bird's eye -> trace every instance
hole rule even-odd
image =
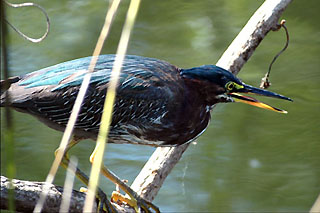
[[[243,88],[245,86],[241,85],[240,85],[234,82],[230,81],[225,85],[226,90],[228,91],[239,90]]]
[[[225,86],[225,88],[229,91],[233,90],[235,87],[235,83],[233,82],[228,82]]]

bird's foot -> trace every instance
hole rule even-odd
[[[119,192],[117,191],[113,191],[111,197],[111,201],[118,204],[118,205],[122,205],[123,204],[131,206],[133,209],[134,207],[135,212],[148,212],[146,213],[153,212],[149,209],[151,208],[155,212],[160,213],[160,212],[159,208],[150,202],[140,197],[127,196],[123,195]]]
[[[135,202],[128,197],[125,196],[120,193],[120,188],[118,184],[116,184],[116,191],[113,191],[111,197],[111,202],[112,202],[116,203],[120,205],[124,203],[132,207],[133,207],[137,206],[137,202]],[[128,180],[122,180],[122,182],[127,183],[128,183]],[[139,209],[135,209],[136,212]]]
[[[159,208],[154,205],[150,202],[142,198],[123,181],[105,167],[103,166],[101,171],[103,175],[110,179],[112,182],[116,184],[116,188],[117,188],[119,193],[119,188],[125,192],[129,197],[128,199],[132,201],[129,201],[126,199],[119,198],[122,199],[126,203],[131,203],[136,212],[142,212],[140,211],[147,212],[153,212],[149,209],[153,209],[154,212],[160,212]],[[125,197],[123,196],[117,196],[120,197]],[[114,200],[118,200],[120,199],[116,199]]]
[[[86,187],[82,187],[78,190],[83,193],[87,193],[88,189]]]
[[[116,191],[113,191],[111,197],[111,202],[117,203],[119,205],[125,204],[131,206],[137,212],[141,212],[141,208],[143,211],[144,212],[151,212],[150,209],[150,208],[154,210],[154,212],[160,212],[159,208],[151,203],[151,202],[145,200],[135,193],[131,194],[123,195],[120,193],[120,188],[118,184],[116,184]],[[127,180],[123,180],[124,184],[125,183],[129,182]]]
[[[130,198],[123,195],[119,192],[117,191],[113,191],[111,197],[111,202],[117,203],[119,205],[126,204],[134,208],[136,212],[139,211],[137,207],[137,202],[130,199]]]

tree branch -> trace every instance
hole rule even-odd
[[[33,210],[39,197],[45,182],[35,182],[12,179],[12,183],[14,188],[15,195],[14,199],[15,199],[16,212],[33,212]],[[50,183],[50,188],[43,208],[43,212],[59,212],[60,206],[61,204],[63,188],[59,186],[56,186]],[[70,204],[70,212],[81,212],[84,204],[85,198],[85,193],[73,190],[72,194],[72,198]],[[8,191],[10,186],[10,182],[8,178],[1,176],[0,205],[0,209],[8,209]]]
[[[44,186],[45,182],[37,182],[12,179],[12,186],[14,189],[14,196],[16,212],[33,212],[34,209]],[[63,190],[63,187],[54,185],[55,184],[48,184],[50,185],[47,197],[42,210],[42,213],[46,213],[59,212],[61,206]],[[80,192],[76,190],[73,190],[70,202],[69,212],[76,213],[82,213],[85,201],[86,193]],[[8,209],[8,200],[9,198],[8,191],[10,188],[10,181],[7,177],[1,176],[0,201],[0,209]],[[119,212],[134,213],[134,209],[129,206],[121,206],[115,203],[111,203],[115,209]],[[97,203],[94,203],[93,210],[96,211],[97,209]]]

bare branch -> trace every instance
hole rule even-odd
[[[15,196],[15,201],[16,211],[21,212],[32,212],[34,208],[42,190],[45,183],[43,182],[35,182],[19,180],[13,179],[12,183],[14,188]],[[43,208],[42,212],[59,212],[60,204],[61,204],[63,188],[49,183],[49,189],[47,198]],[[70,204],[70,212],[81,212],[84,204],[85,197],[85,193],[73,190],[72,194],[72,198]],[[0,192],[1,202],[0,209],[8,209],[8,190],[10,186],[9,179],[1,175],[1,188]]]
[[[21,180],[13,179],[12,183],[14,188],[14,196],[16,212],[33,212],[33,211],[40,196],[40,194],[43,189],[45,182],[37,182]],[[62,200],[63,191],[63,187],[52,184],[47,184],[49,190],[43,208],[41,212],[46,213],[59,212]],[[69,212],[78,213],[76,212],[82,213],[85,201],[86,194],[73,189],[70,203]],[[8,210],[8,200],[9,198],[8,191],[10,187],[10,182],[7,177],[1,176],[0,201],[0,209],[4,209]],[[121,206],[115,203],[111,203],[115,209],[119,212],[133,213],[134,209],[129,206]],[[93,211],[96,211],[97,207],[97,203],[94,202]]]

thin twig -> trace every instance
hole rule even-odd
[[[277,26],[275,30],[274,28],[274,31],[278,31],[282,26],[285,30],[286,34],[286,43],[283,49],[278,53],[277,54],[273,59],[269,66],[268,71],[262,79],[260,84],[260,88],[262,89],[266,89],[270,87],[271,83],[269,79],[271,70],[273,64],[276,60],[287,48],[289,44],[289,33],[287,27],[285,25],[286,21],[284,20],[282,20]]]
[[[37,4],[33,3],[26,3],[16,4],[10,3],[6,1],[4,2],[11,7],[15,8],[28,7],[35,7],[41,10],[41,12],[45,15],[46,19],[47,26],[46,31],[40,38],[32,38],[28,36],[23,33],[17,28],[9,22],[10,21],[5,20],[7,24],[11,27],[21,36],[25,39],[34,43],[38,43],[45,39],[47,36],[49,32],[50,28],[50,22],[49,17],[44,8]]]

